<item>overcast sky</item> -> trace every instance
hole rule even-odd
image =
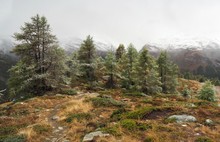
[[[37,14],[46,16],[54,34],[56,34],[59,39],[71,38],[72,37],[84,38],[90,34],[96,40],[114,44],[115,45],[122,43],[127,44],[131,42],[135,45],[140,47],[149,42],[158,42],[172,41],[172,39],[199,38],[220,39],[220,0],[0,0],[0,36],[4,37],[8,37],[12,36],[14,32],[19,32],[19,28],[26,22],[31,20],[29,18]]]

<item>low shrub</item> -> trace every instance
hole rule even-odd
[[[113,111],[113,112],[110,117],[113,121],[117,121],[121,120],[122,116],[122,114],[126,112],[125,108],[120,108],[117,110]]]
[[[129,112],[124,115],[125,118],[130,119],[144,119],[145,116],[155,110],[157,110],[157,108],[153,107],[145,107],[147,108],[143,108]]]
[[[198,98],[202,100],[210,101],[211,102],[215,101],[215,92],[213,88],[213,86],[210,81],[206,81],[204,85],[203,85],[201,90],[200,90]]]
[[[33,129],[36,133],[41,134],[46,133],[51,131],[51,127],[48,125],[34,125]]]
[[[113,106],[117,107],[121,107],[125,105],[125,104],[119,101],[117,101],[111,98],[103,98],[97,97],[95,98],[91,98],[91,100],[94,106],[97,107],[113,107]]]
[[[210,138],[206,137],[200,137],[196,139],[195,142],[213,142]]]
[[[76,95],[77,93],[77,91],[73,89],[61,89],[60,93],[62,94],[71,95]]]
[[[145,137],[144,142],[154,142],[153,138],[149,137],[147,138],[146,139]]]
[[[184,88],[184,89],[181,93],[184,98],[189,98],[191,96],[191,92],[188,88]]]
[[[75,119],[77,119],[79,121],[84,120],[88,120],[92,118],[91,114],[87,113],[79,113],[75,114],[71,114],[67,117],[65,121],[69,123],[70,123]]]
[[[0,138],[0,142],[26,142],[27,141],[25,136],[23,135],[9,135],[11,136],[1,137]]]
[[[150,129],[152,129],[152,126],[148,124],[142,123],[138,123],[134,120],[130,119],[124,119],[123,121],[122,119],[120,123],[122,127],[130,131],[138,131],[136,130],[144,131]]]
[[[127,92],[122,95],[126,96],[137,97],[142,97],[147,95],[141,92]]]
[[[105,132],[111,134],[114,136],[121,136],[121,133],[118,125],[115,125],[111,127],[106,127],[101,130]]]
[[[134,131],[137,130],[137,126],[136,121],[129,119],[124,119],[126,120],[122,120],[120,124],[121,124],[122,127],[130,131]]]
[[[17,133],[18,129],[16,126],[9,126],[5,127],[0,127],[0,136],[2,136],[11,135]]]

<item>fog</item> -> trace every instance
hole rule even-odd
[[[149,42],[158,43],[171,42],[175,39],[197,38],[220,39],[220,1],[216,0],[128,0],[67,0],[0,0],[0,37],[9,38],[16,32],[19,32],[21,26],[26,22],[30,21],[30,17],[39,14],[47,17],[49,24],[50,24],[54,34],[61,40],[75,37],[80,38],[84,38],[88,35],[91,35],[96,40],[117,45],[120,43],[129,44],[131,41],[136,47],[140,47]]]

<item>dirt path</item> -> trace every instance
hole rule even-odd
[[[58,121],[59,117],[57,116],[57,112],[58,113],[60,108],[64,105],[70,101],[64,101],[64,102],[57,104],[50,113],[47,117],[48,123],[52,126],[53,130],[52,135],[45,141],[50,142],[69,142],[66,138],[65,140],[66,135],[65,133],[67,129],[67,128],[61,125],[61,123],[60,125]]]
[[[98,95],[94,93],[88,93],[78,92],[78,95],[75,96],[70,98],[69,99],[62,102],[58,104],[52,109],[47,117],[48,123],[52,126],[53,130],[51,137],[50,135],[49,138],[45,141],[48,142],[68,142],[70,141],[66,139],[66,133],[68,128],[64,126],[63,126],[58,122],[59,118],[57,115],[60,110],[61,107],[64,106],[73,100],[77,100],[85,98],[87,96],[94,97]]]

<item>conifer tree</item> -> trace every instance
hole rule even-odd
[[[117,62],[123,55],[124,55],[126,51],[125,52],[125,48],[123,44],[120,44],[118,48],[116,50],[116,54],[115,54]]]
[[[111,50],[107,55],[105,59],[105,63],[106,75],[108,75],[108,79],[106,83],[106,87],[109,88],[115,88],[116,86],[116,77],[118,76],[117,72],[118,74],[118,69],[115,55]]]
[[[21,29],[21,33],[14,33],[14,37],[17,43],[13,51],[20,59],[18,63],[9,70],[10,74],[10,78],[8,83],[10,88],[10,94],[13,96],[18,96],[25,93],[31,93],[35,95],[39,95],[43,93],[47,90],[57,86],[59,84],[64,81],[62,77],[65,71],[66,67],[64,63],[65,57],[63,50],[58,47],[57,40],[55,36],[51,34],[50,26],[47,22],[46,18],[38,15],[31,18],[31,22],[27,22]]]
[[[82,74],[82,76],[84,80],[89,82],[91,86],[92,81],[93,82],[96,81],[95,74],[95,65],[96,49],[94,43],[94,42],[91,36],[87,36],[86,40],[84,40],[80,47],[78,54],[78,57],[80,65],[80,70]]]
[[[80,69],[79,71],[80,67],[80,64],[78,58],[78,52],[76,51],[74,52],[73,52],[71,56],[70,56],[68,61],[67,64],[69,68],[69,71],[68,76],[69,76],[71,81],[71,85],[75,86],[75,84],[76,86],[78,82],[79,84],[79,79],[81,74],[80,73]]]
[[[178,67],[168,59],[167,52],[163,51],[160,55],[157,61],[157,62],[159,69],[159,75],[161,79],[162,87],[164,93],[175,93],[176,91],[176,87],[178,83],[177,81],[178,71]]]
[[[135,69],[137,61],[138,53],[137,51],[131,43],[128,47],[127,52],[127,53],[122,56],[119,62],[119,64],[121,71],[121,83],[122,87],[128,89],[132,89],[135,85]]]
[[[148,50],[145,48],[144,47],[140,53],[138,60],[137,69],[137,81],[138,87],[136,87],[145,93],[148,94],[156,94],[160,92],[162,90],[160,86],[161,84],[159,76],[157,72],[157,66],[155,61],[151,55],[149,55]]]

